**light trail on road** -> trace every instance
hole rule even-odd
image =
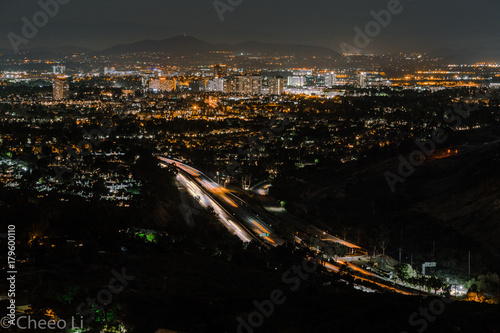
[[[237,234],[243,241],[248,242],[253,239],[261,243],[266,243],[272,246],[276,246],[282,244],[283,240],[276,236],[271,228],[267,226],[264,222],[247,208],[247,204],[241,199],[206,176],[202,172],[179,161],[163,157],[158,157],[162,162],[173,165],[178,168],[178,170],[186,173],[179,181],[187,188],[189,193],[195,198],[199,198],[200,202],[205,208],[211,206],[218,215],[222,223],[233,233]],[[183,174],[179,171],[178,175]]]
[[[163,157],[158,157],[162,162],[176,166],[180,171],[177,175],[177,179],[200,204],[203,208],[212,207],[220,220],[229,231],[236,235],[244,242],[255,240],[265,245],[277,246],[283,244],[283,240],[276,236],[272,228],[264,223],[265,219],[259,218],[255,208],[251,208],[246,202],[227,189],[221,186],[206,176],[200,171],[181,162]],[[304,224],[288,213],[280,206],[280,211],[277,215],[282,215],[282,218],[286,217],[295,222],[295,226],[304,233],[307,231],[306,235],[318,237],[319,241],[326,242],[339,243],[355,251],[366,254],[360,246],[336,237],[314,226]],[[336,263],[347,267],[352,270],[349,274],[356,280],[365,281],[376,285],[384,289],[407,295],[417,295],[397,288],[374,280],[393,282],[386,278],[375,274],[343,259],[339,259]],[[337,273],[341,272],[341,268],[330,263],[323,262],[322,265],[326,268]],[[261,194],[271,186],[270,184],[262,184],[254,190],[257,194]],[[295,237],[297,242],[302,244],[302,239]],[[269,207],[265,207],[267,211]]]

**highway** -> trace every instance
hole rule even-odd
[[[212,207],[220,220],[228,230],[239,237],[242,241],[247,242],[254,240],[260,243],[269,246],[277,246],[283,244],[283,240],[276,236],[271,225],[271,221],[262,216],[258,216],[248,204],[227,189],[212,180],[200,171],[189,166],[179,161],[163,157],[159,157],[160,161],[176,166],[179,171],[177,179],[188,191],[192,196],[196,198],[203,207]]]
[[[339,243],[353,250],[355,255],[366,255],[368,252],[352,242],[347,241],[332,235],[327,232],[320,229],[313,225],[307,224],[288,212],[275,200],[267,196],[271,185],[267,183],[262,183],[250,189],[254,193],[262,197],[259,198],[261,204],[267,212],[276,216],[281,220],[292,223],[295,229],[304,234],[318,238],[322,243]],[[304,239],[305,235],[300,238]]]
[[[204,208],[212,207],[223,225],[232,233],[236,235],[244,242],[256,241],[266,247],[277,246],[285,242],[276,235],[273,228],[278,222],[271,218],[264,216],[263,211],[254,207],[241,198],[212,180],[200,171],[177,160],[164,157],[158,157],[162,163],[175,166],[178,170],[177,179],[200,204]],[[263,182],[251,190],[260,196],[261,205],[268,213],[276,217],[283,223],[291,223],[295,231],[295,241],[299,243],[311,236],[318,238],[320,242],[319,248],[329,247],[332,243],[339,243],[351,249],[351,254],[332,262],[324,261],[320,263],[327,269],[334,272],[343,274],[347,270],[349,275],[356,281],[368,283],[389,291],[409,295],[418,295],[423,293],[404,286],[396,285],[391,279],[378,275],[359,266],[349,261],[354,258],[367,257],[367,251],[355,244],[332,235],[314,226],[305,223],[285,210],[274,200],[267,196],[270,185]]]

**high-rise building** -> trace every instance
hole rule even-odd
[[[197,92],[204,91],[205,85],[204,81],[202,80],[196,79],[198,80],[193,80],[189,82],[189,87],[190,91],[195,92]]]
[[[291,86],[299,87],[303,87],[305,83],[305,77],[303,76],[297,76],[293,75],[295,76],[289,76],[288,79],[288,85]]]
[[[176,82],[175,78],[169,79],[165,77],[160,77],[158,78],[154,78],[150,79],[149,84],[149,89],[155,92],[164,91],[171,92],[169,91],[174,91],[176,88]]]
[[[231,93],[238,93],[246,95],[257,95],[262,93],[262,76],[246,75],[242,75],[240,76],[236,76],[231,78],[229,87]]]
[[[272,95],[282,95],[284,92],[284,81],[283,77],[279,76],[275,77],[273,77],[269,79],[269,94]]]
[[[328,88],[330,88],[336,85],[336,74],[333,72],[329,73],[324,74],[324,78],[325,86]]]
[[[225,79],[216,78],[212,80],[207,81],[206,90],[210,92],[223,92],[224,90],[224,83]]]
[[[65,71],[65,68],[67,67],[58,65],[56,66],[52,66],[53,70],[53,74],[58,75],[63,75]]]
[[[163,70],[155,68],[153,71],[153,73],[154,77],[158,78],[163,76]]]
[[[258,95],[262,93],[262,77],[260,76],[252,76],[248,78],[250,82],[249,83],[248,88],[246,91],[247,94],[256,95]]]
[[[367,73],[363,72],[362,71],[359,75],[359,83],[360,87],[365,88],[367,85]]]
[[[215,65],[214,68],[214,77],[217,78],[223,78],[227,76],[227,66],[225,65]]]
[[[234,78],[230,78],[228,79],[223,81],[223,92],[226,93],[231,93],[236,90],[235,85],[236,80]]]
[[[68,97],[69,95],[69,83],[66,77],[60,76],[58,76],[53,82],[53,99],[56,100],[62,100]]]

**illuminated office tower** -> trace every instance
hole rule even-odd
[[[155,92],[164,91],[168,92],[173,91],[176,89],[176,82],[175,78],[169,79],[165,77],[161,77],[157,78],[154,78],[150,79],[149,84],[149,89]]]
[[[325,84],[326,87],[330,88],[336,85],[336,74],[333,72],[329,73],[324,74],[324,78]]]
[[[223,92],[224,90],[224,79],[216,78],[212,80],[207,81],[206,90],[210,92]]]
[[[305,83],[305,77],[303,76],[289,76],[288,79],[288,85],[291,86],[299,87],[303,87]]]
[[[283,77],[277,76],[279,77],[274,77],[269,79],[269,94],[272,95],[282,95],[284,91],[284,81]]]
[[[262,77],[260,76],[251,76],[250,78],[249,76],[250,83],[250,87],[249,85],[250,90],[248,90],[248,94],[254,95],[258,95],[262,93]]]
[[[155,78],[151,78],[148,85],[149,89],[155,92],[161,91],[160,90],[160,80]]]
[[[239,76],[235,76],[230,78],[224,82],[224,92],[229,93],[237,93],[245,95],[257,95],[262,93],[262,76],[242,75]]]
[[[262,90],[262,77],[260,76],[245,75],[245,76],[235,76],[236,81],[234,86],[233,84],[233,92],[240,93],[246,95],[256,95],[261,94]]]
[[[214,68],[214,77],[217,78],[223,78],[227,76],[227,66],[225,65],[215,65]]]
[[[65,68],[65,66],[61,66],[57,65],[58,66],[52,66],[53,70],[53,74],[58,75],[60,75],[64,74],[66,66]]]
[[[176,90],[176,82],[175,78],[169,79],[168,79],[164,77],[160,77],[160,90],[165,91],[172,91]]]
[[[231,77],[224,81],[223,82],[223,92],[226,93],[232,93],[234,90],[235,92],[235,84],[236,80],[235,79]]]
[[[365,88],[367,85],[367,73],[363,72],[362,71],[359,75],[359,83],[360,87]]]
[[[69,95],[69,83],[66,78],[67,77],[56,77],[56,78],[53,82],[53,99],[56,100],[62,100],[68,97]]]

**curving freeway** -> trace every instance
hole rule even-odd
[[[177,160],[164,157],[158,157],[161,162],[175,166],[178,170],[177,179],[188,191],[192,196],[196,198],[203,207],[212,207],[220,220],[228,230],[239,237],[242,241],[247,242],[254,240],[267,246],[277,246],[282,244],[283,240],[276,236],[271,225],[272,221],[260,216],[242,199],[237,196],[227,189],[221,186],[200,171]]]
[[[274,219],[264,216],[261,211],[253,207],[244,200],[212,180],[200,171],[177,160],[164,157],[158,157],[162,164],[175,166],[178,170],[177,179],[200,204],[204,208],[212,207],[223,225],[232,233],[236,235],[244,242],[255,241],[266,247],[277,246],[284,243],[283,239],[277,236],[273,228],[277,223]],[[325,261],[320,263],[327,269],[339,273],[344,273],[347,268],[354,281],[360,281],[369,283],[383,289],[407,295],[415,295],[423,293],[401,285],[397,285],[391,280],[367,270],[350,261],[355,258],[366,257],[368,253],[359,246],[353,243],[334,236],[314,226],[305,223],[287,212],[274,200],[267,196],[270,185],[263,182],[251,190],[261,196],[261,204],[267,212],[280,220],[292,224],[296,234],[295,238],[297,243],[301,243],[304,238],[312,236],[319,239],[321,247],[328,247],[330,243],[339,243],[351,248],[351,254],[343,258],[339,258],[331,263]]]

